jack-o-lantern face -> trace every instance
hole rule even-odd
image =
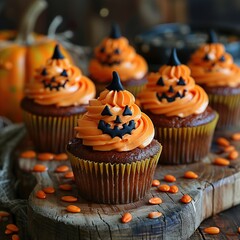
[[[82,118],[78,120],[78,126],[75,128],[77,132],[76,137],[83,140],[83,145],[93,147],[94,150],[105,151],[109,151],[113,150],[120,151],[129,151],[138,147],[142,148],[148,145],[152,141],[154,134],[154,128],[151,121],[140,109],[135,103],[135,98],[128,90],[124,90],[117,72],[113,72],[112,82],[107,86],[105,90],[101,92],[99,98],[90,100],[87,108],[87,112]]]
[[[132,58],[135,54],[135,50],[129,44],[128,40],[124,37],[122,37],[118,26],[113,24],[111,33],[109,37],[110,38],[105,38],[99,46],[95,49],[95,55],[98,60],[103,64],[111,66],[113,65],[117,65],[126,60]]]
[[[217,39],[216,33],[212,31],[209,33],[209,37],[208,42],[201,47],[193,54],[191,58],[194,63],[198,65],[200,65],[206,68],[206,71],[218,70],[220,68],[224,68],[228,66],[233,63],[233,60],[231,55],[225,52],[225,48],[224,45],[218,42]]]
[[[100,120],[98,125],[98,129],[102,130],[102,132],[109,135],[113,138],[117,136],[121,138],[126,134],[131,134],[132,130],[135,129],[135,124],[134,120],[130,120],[127,124],[124,120],[125,120],[125,116],[130,116],[133,114],[127,104],[121,114],[123,116],[117,115],[115,115],[115,111],[113,114],[111,111],[108,105],[106,105],[101,113],[102,116],[109,116],[116,119],[113,121],[114,125],[113,128],[110,123],[107,122],[110,122],[103,119]],[[118,111],[121,112],[121,111],[122,110]]]
[[[68,81],[69,83],[68,75],[67,71],[64,69],[60,72],[57,74],[54,72],[52,73],[53,70],[47,70],[47,68],[43,68],[43,69],[40,75],[42,76],[43,80],[41,80],[42,83],[45,89],[49,89],[50,91],[54,90],[58,91],[62,88],[64,88]],[[56,45],[53,55],[51,59],[54,60],[63,60],[64,58],[64,57],[60,51],[58,45]],[[56,68],[58,72],[58,70],[60,69]],[[53,76],[51,78],[51,75],[55,75]],[[51,72],[48,72],[49,71]]]

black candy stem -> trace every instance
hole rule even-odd
[[[123,91],[124,89],[120,80],[120,78],[117,72],[115,71],[113,71],[112,76],[113,74],[112,82],[105,88],[108,89],[110,92],[111,90],[118,91]]]
[[[52,56],[52,59],[64,59],[64,57],[59,48],[59,47],[58,43],[55,47],[54,52]]]
[[[111,32],[109,37],[113,39],[117,39],[121,37],[122,35],[118,24],[114,23],[112,25]]]
[[[172,66],[176,66],[181,65],[181,63],[178,58],[177,53],[175,48],[173,48],[167,64],[168,65]]]
[[[211,30],[208,32],[208,38],[207,43],[209,44],[218,42],[217,36],[215,31]]]

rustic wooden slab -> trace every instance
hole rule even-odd
[[[216,166],[212,164],[212,160],[216,157],[221,155],[211,153],[203,162],[189,165],[175,166],[158,166],[154,177],[164,183],[163,178],[165,174],[173,174],[177,179],[176,185],[181,189],[177,194],[165,193],[160,192],[156,187],[152,187],[150,193],[141,201],[129,204],[119,205],[113,205],[97,204],[89,202],[80,197],[73,181],[64,178],[64,173],[55,173],[54,171],[57,165],[61,165],[66,163],[42,163],[48,165],[49,171],[42,173],[35,173],[37,184],[30,196],[29,201],[28,225],[30,236],[34,239],[72,239],[76,240],[85,239],[176,239],[187,239],[193,234],[203,220],[211,216],[240,203],[240,163],[239,159],[231,161],[231,165],[227,167]],[[72,204],[81,207],[81,212],[76,214],[68,213],[65,209],[70,203],[62,202],[60,198],[65,195],[72,195],[77,197],[78,201]],[[53,194],[48,194],[46,200],[39,199],[35,197],[36,192],[46,186],[54,186],[57,191]],[[196,172],[200,177],[196,180],[191,180],[183,178],[184,172],[188,170]],[[129,212],[133,215],[133,220],[126,224],[121,223],[121,218],[124,212]],[[163,203],[159,205],[152,205],[148,204],[148,200],[153,196],[162,198]],[[71,183],[74,189],[68,192],[60,190],[58,187],[62,183]],[[189,194],[193,199],[192,203],[186,204],[181,203],[180,200],[183,194]],[[161,217],[156,219],[148,219],[148,212],[157,211],[164,213]],[[28,164],[29,170],[37,162],[32,160]],[[239,142],[231,142],[239,150]]]

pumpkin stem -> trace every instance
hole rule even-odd
[[[16,42],[22,44],[31,44],[34,40],[32,34],[34,28],[36,23],[37,19],[41,13],[47,6],[47,2],[44,0],[34,0],[28,8],[22,19],[19,30],[18,35],[16,39]]]

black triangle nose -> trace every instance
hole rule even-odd
[[[115,123],[122,123],[122,122],[119,116],[117,116],[114,122]]]

